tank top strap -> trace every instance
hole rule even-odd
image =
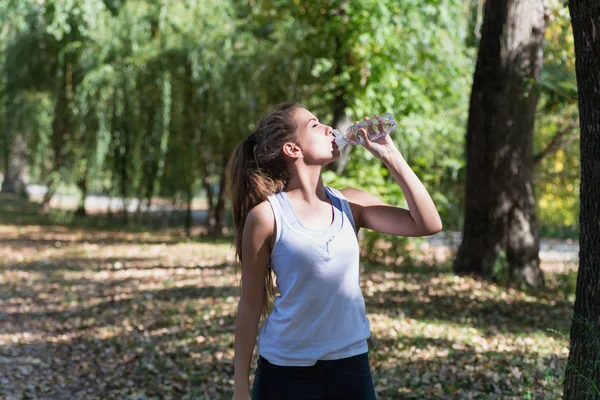
[[[337,189],[330,187],[326,186],[326,189],[330,190],[331,194],[332,193],[339,199],[342,206],[342,210],[344,214],[349,220],[356,233],[356,227],[351,208],[349,203],[343,194]]]
[[[270,195],[267,199],[271,206],[274,215],[276,226],[276,233],[275,242],[279,241],[282,233],[282,218],[283,210],[280,203],[279,199],[276,192],[276,194]]]
[[[282,215],[288,223],[294,226],[300,225],[300,223],[296,216],[296,215],[286,194],[285,191],[282,191],[274,194],[275,200],[276,200]]]

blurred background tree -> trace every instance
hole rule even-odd
[[[547,14],[545,2],[541,0],[526,2],[500,0],[486,3],[481,31],[481,38],[471,94],[466,139],[465,214],[463,239],[454,262],[454,270],[458,272],[492,277],[498,258],[505,254],[508,278],[534,286],[543,284],[543,277],[539,259],[539,239],[535,209],[533,182],[534,159],[533,140],[535,117],[539,94],[534,85],[539,82],[543,61],[543,45]]]

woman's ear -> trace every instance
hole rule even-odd
[[[283,153],[287,156],[291,158],[298,158],[302,159],[303,157],[302,152],[298,145],[295,144],[291,142],[290,142],[283,144]]]

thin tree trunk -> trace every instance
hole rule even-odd
[[[143,196],[140,192],[140,190],[138,190],[138,194],[134,197],[137,201],[137,205],[133,215],[133,217],[132,217],[136,224],[141,224],[142,222],[142,210]]]
[[[27,197],[25,177],[27,172],[28,163],[27,148],[27,144],[21,133],[14,136],[5,131],[6,136],[4,154],[4,178],[1,190],[2,193],[8,193],[20,196]]]
[[[185,220],[184,222],[186,234],[187,237],[191,237],[191,230],[193,222],[192,207],[193,195],[193,191],[191,187],[188,187],[186,191],[186,207]]]
[[[467,160],[464,235],[454,266],[456,272],[491,277],[497,257],[504,253],[509,265],[509,276],[514,280],[534,286],[543,284],[543,275],[539,265],[539,243],[532,183],[533,167],[533,134],[537,95],[531,81],[538,79],[543,60],[543,36],[545,25],[545,10],[543,1],[498,0],[486,2],[486,6],[481,40],[471,96],[466,145]]]
[[[185,179],[186,197],[186,210],[184,222],[187,237],[191,237],[191,230],[193,223],[193,214],[192,210],[193,202],[194,188],[199,168],[197,168],[198,163],[203,161],[197,159],[202,157],[202,153],[195,150],[199,141],[197,137],[202,119],[199,116],[203,114],[203,109],[199,107],[201,99],[197,96],[198,90],[198,86],[194,81],[191,61],[188,58],[185,62],[185,80],[184,103],[186,105],[183,111],[184,121],[185,135],[191,143],[186,150],[186,175]]]
[[[122,92],[123,102],[123,114],[118,116],[118,124],[123,140],[123,144],[121,149],[117,149],[119,162],[117,167],[119,175],[120,190],[120,194],[123,203],[123,207],[121,211],[123,220],[125,222],[129,222],[129,210],[130,178],[128,168],[129,159],[132,152],[131,145],[131,133],[127,119],[130,115],[130,101],[127,91],[123,90]]]
[[[213,220],[209,228],[209,235],[212,237],[222,237],[223,233],[224,223],[224,213],[226,193],[226,179],[225,168],[227,160],[227,157],[225,157],[222,164],[221,168],[221,172],[219,178],[219,192],[217,197],[217,201],[214,208]]]
[[[145,210],[143,214],[144,218],[143,219],[142,224],[145,224],[150,225],[152,221],[152,202],[154,195],[152,194],[147,198],[145,200],[146,207],[145,205]],[[156,215],[159,215],[160,209],[160,203],[157,207]]]
[[[154,196],[156,178],[158,170],[158,161],[157,157],[159,144],[156,138],[157,133],[155,125],[160,118],[156,105],[160,100],[157,84],[153,82],[151,89],[151,96],[152,101],[147,101],[147,109],[148,117],[146,129],[147,141],[146,146],[154,148],[153,153],[146,149],[147,153],[144,158],[143,167],[143,179],[145,183],[145,189],[144,196],[147,202],[147,208],[144,213],[145,217],[145,223],[149,222],[151,200]]]
[[[579,100],[581,147],[580,232],[580,258],[573,318],[570,335],[570,352],[567,364],[564,388],[564,399],[600,399],[600,197],[600,33],[600,3],[596,0],[571,0],[569,4],[572,21],[576,58],[576,68]]]
[[[0,192],[5,193],[9,193],[11,192],[8,186],[11,185],[6,181],[10,178],[6,178],[11,174],[10,167],[10,154],[11,156],[10,147],[11,147],[10,142],[10,137],[7,131],[2,132],[3,142],[3,158],[4,162],[3,169],[3,179],[2,188]]]
[[[70,55],[65,55],[66,59],[62,67],[62,71],[59,75],[59,81],[57,91],[57,102],[52,123],[52,127],[51,144],[53,152],[53,163],[52,170],[46,183],[48,189],[43,199],[42,204],[43,208],[48,208],[52,197],[60,181],[60,172],[66,161],[66,156],[65,152],[66,144],[72,134],[73,124],[72,105],[74,85],[73,87],[73,65]]]
[[[204,175],[202,178],[202,184],[206,193],[207,203],[208,207],[207,212],[207,224],[209,228],[214,224],[214,206],[215,202],[214,201],[214,191],[208,175],[208,169],[205,165],[203,169]]]
[[[57,172],[51,173],[50,177],[46,182],[46,186],[47,190],[44,194],[41,205],[42,205],[43,209],[49,209],[51,200],[55,193],[60,182],[57,176]]]
[[[106,213],[107,218],[109,221],[112,220],[113,215],[112,208],[112,194],[109,193],[108,196],[107,208]]]
[[[79,202],[78,208],[75,213],[76,216],[85,216],[87,215],[85,207],[85,201],[88,193],[87,182],[87,167],[81,179],[76,183],[80,191],[81,195]]]

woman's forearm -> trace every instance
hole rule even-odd
[[[396,181],[400,186],[407,201],[410,214],[416,224],[431,232],[439,232],[442,228],[442,223],[439,214],[431,197],[422,183],[397,149],[395,149],[387,154],[382,160]]]
[[[234,350],[234,390],[241,393],[249,390],[249,378],[250,364],[256,340],[258,325],[260,318],[260,310],[257,312],[248,310],[243,303],[240,303],[236,317],[235,327]]]

